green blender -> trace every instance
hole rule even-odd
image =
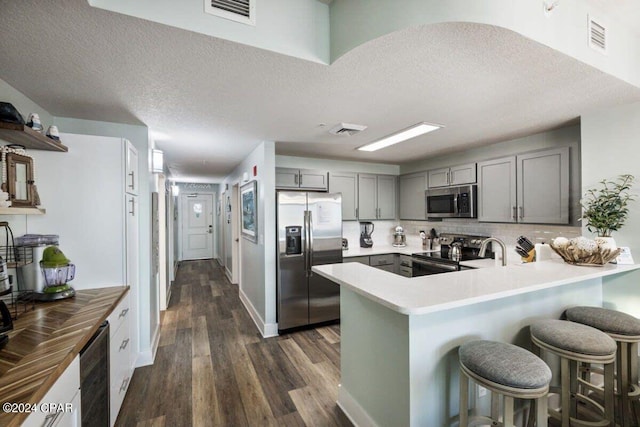
[[[68,284],[75,276],[75,267],[59,248],[55,246],[50,246],[44,249],[42,259],[40,262],[40,267],[45,279],[45,285],[42,291],[35,294],[35,299],[42,301],[53,301],[73,297],[76,291]]]

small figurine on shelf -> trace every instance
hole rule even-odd
[[[46,136],[54,140],[59,142],[60,141],[59,132],[57,126],[53,125],[50,125],[46,133]]]
[[[43,126],[37,113],[31,113],[29,116],[28,121],[26,125],[32,128],[33,130],[41,133],[43,130]]]

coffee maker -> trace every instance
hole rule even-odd
[[[374,230],[374,224],[371,222],[360,222],[361,233],[360,236],[360,248],[370,248],[373,246],[373,242],[371,236]]]

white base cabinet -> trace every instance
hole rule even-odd
[[[78,355],[52,386],[41,401],[40,401],[37,412],[32,412],[22,425],[26,427],[80,427],[81,423],[80,363]]]
[[[110,328],[110,426],[114,425],[128,388],[134,370],[131,334],[131,324],[130,295],[128,292],[120,303],[108,318]]]

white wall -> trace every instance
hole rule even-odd
[[[582,174],[583,192],[596,185],[603,179],[614,179],[621,174],[631,173],[636,179],[632,192],[640,195],[640,162],[637,160],[640,156],[640,102],[585,114],[581,119],[582,145]],[[640,281],[640,272],[635,271],[612,278],[605,278],[605,299],[611,308],[625,311],[640,318],[640,293],[637,288]],[[612,234],[619,246],[630,246],[636,263],[640,262],[640,202],[636,196],[636,200],[629,205],[629,217],[625,227]],[[590,234],[587,230],[583,229],[584,236]]]
[[[240,237],[240,282],[239,287],[240,297],[262,334],[268,336],[277,334],[276,313],[276,254],[275,189],[275,143],[270,141],[262,143],[246,157],[222,183],[221,188],[228,184],[230,191],[234,184],[242,184],[243,174],[248,173],[249,181],[256,180],[258,188],[258,242],[254,243]],[[257,167],[257,175],[253,176],[253,167]]]
[[[402,2],[402,7],[398,7],[398,2],[393,0],[375,0],[375,7],[371,7],[371,2],[360,0],[334,0],[330,6],[331,44],[331,58],[332,62],[355,47],[381,36],[407,27],[446,22],[471,22],[499,26],[512,30],[637,86],[640,86],[640,54],[635,47],[637,42],[637,29],[628,27],[618,22],[604,9],[600,9],[597,0],[562,0],[551,14],[544,14],[542,1],[482,0],[450,0],[445,2],[437,0],[407,0]],[[606,56],[588,47],[587,14],[600,18],[606,24],[609,49]]]
[[[329,10],[327,5],[316,0],[272,0],[256,2],[256,26],[247,25],[204,13],[204,5],[202,0],[139,0],[135,1],[123,0],[89,0],[89,4],[93,6],[208,35],[317,62],[329,63]]]
[[[323,159],[278,155],[275,156],[276,167],[291,168],[315,169],[339,172],[348,172],[365,173],[380,174],[399,175],[401,166],[392,164],[363,162]]]

